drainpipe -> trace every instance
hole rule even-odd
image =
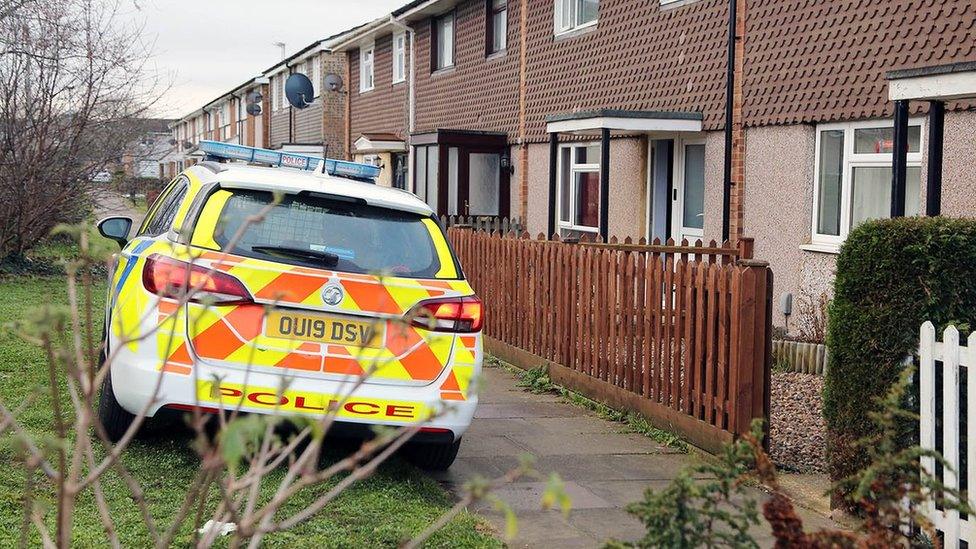
[[[413,189],[414,160],[414,152],[413,147],[409,145],[410,137],[415,130],[415,113],[416,107],[415,84],[415,32],[413,28],[396,19],[393,15],[390,15],[390,21],[392,25],[406,32],[409,43],[409,64],[407,81],[408,87],[408,117],[407,142],[408,161],[407,186],[409,189]]]
[[[726,90],[724,159],[723,174],[723,205],[722,238],[723,242],[729,240],[730,234],[730,216],[732,181],[733,118],[735,55],[736,26],[737,8],[737,0],[729,0]]]
[[[908,100],[895,100],[893,138],[891,207],[890,214],[892,218],[905,216],[907,159],[909,104]]]

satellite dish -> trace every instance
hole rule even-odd
[[[168,143],[172,146],[176,145],[179,142],[175,139],[171,138],[172,139],[169,139]]]
[[[263,99],[263,95],[258,91],[250,91],[246,96],[246,103],[260,103]]]
[[[262,107],[260,103],[250,103],[246,105],[246,111],[248,115],[255,116],[260,115],[262,111]]]
[[[338,74],[330,73],[325,76],[325,85],[328,90],[334,92],[340,91],[343,85],[343,80]]]
[[[306,75],[299,73],[294,73],[287,78],[285,85],[285,94],[289,103],[296,108],[301,109],[308,107],[313,101],[314,92],[312,83]]]
[[[192,142],[188,141],[183,141],[181,146],[185,149],[190,149],[194,148],[194,144]]]

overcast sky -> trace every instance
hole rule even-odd
[[[315,41],[386,14],[408,0],[135,0],[138,9],[127,15],[145,27],[147,40],[154,41],[152,63],[162,79],[172,85],[155,114],[164,117],[177,118],[254,76],[280,59],[280,49],[272,43],[285,42],[287,56]]]

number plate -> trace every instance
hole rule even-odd
[[[382,333],[374,334],[379,322],[357,321],[334,317],[277,311],[273,311],[268,315],[265,333],[269,337],[366,347],[380,347],[383,341]]]

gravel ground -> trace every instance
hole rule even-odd
[[[815,472],[826,472],[825,455],[825,424],[822,414],[822,399],[823,380],[820,376],[798,373],[782,372],[772,374],[770,408],[771,408],[770,431],[771,456],[777,466],[786,470],[808,473]]]

